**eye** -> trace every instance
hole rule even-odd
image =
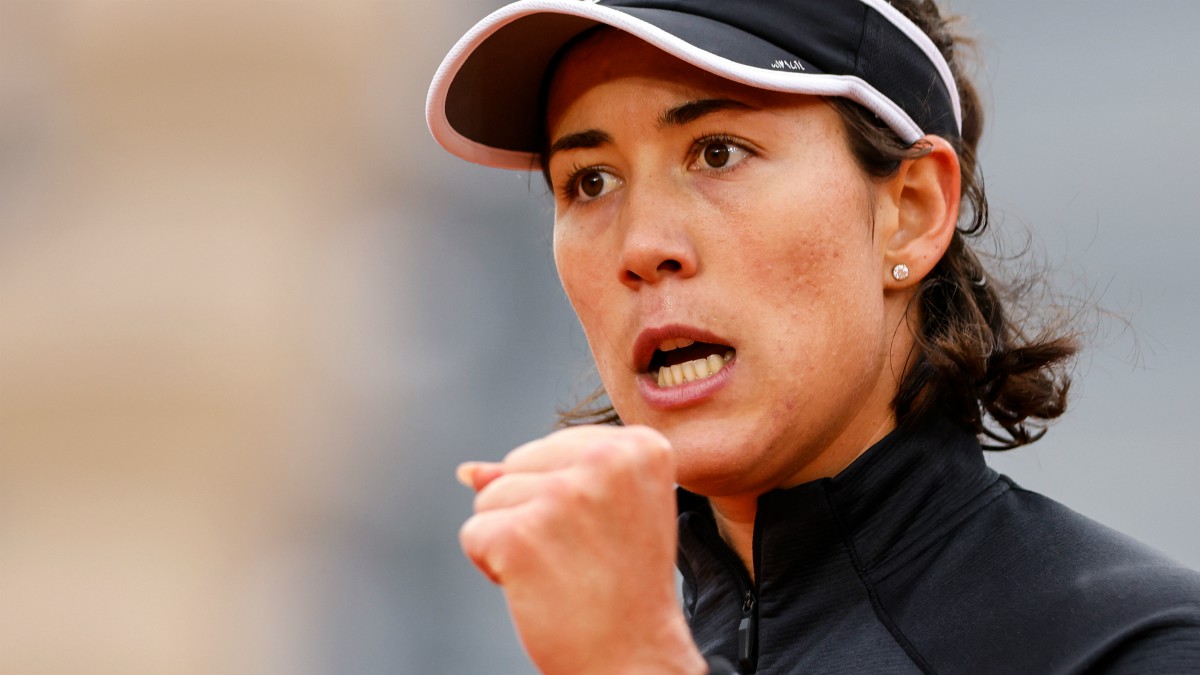
[[[753,156],[753,153],[741,145],[728,139],[722,138],[708,138],[697,141],[697,158],[691,168],[698,170],[728,170],[733,168],[749,157]]]
[[[576,170],[569,178],[564,187],[565,197],[569,200],[583,202],[591,201],[607,194],[621,185],[622,181],[611,173],[599,167],[590,167]]]

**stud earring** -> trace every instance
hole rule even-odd
[[[902,264],[897,264],[892,270],[892,275],[895,280],[902,281],[909,277],[910,271],[906,265]]]

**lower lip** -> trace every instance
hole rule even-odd
[[[715,395],[717,391],[724,387],[732,376],[732,372],[736,366],[737,361],[736,357],[724,365],[720,371],[713,375],[703,379],[672,387],[658,387],[656,376],[649,373],[640,374],[637,379],[637,387],[644,400],[654,409],[665,410],[684,408],[702,403]]]

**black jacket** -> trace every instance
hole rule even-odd
[[[1200,673],[1200,574],[1041,495],[1024,490],[986,466],[978,442],[970,432],[945,421],[918,432],[894,431],[837,476],[762,495],[759,500],[754,536],[755,585],[734,553],[719,539],[707,500],[680,490],[680,566],[685,609],[696,642],[714,665],[726,659],[744,673]]]

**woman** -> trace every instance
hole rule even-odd
[[[863,0],[629,1],[532,0],[508,6],[479,23],[448,56],[432,86],[428,111],[433,135],[451,152],[485,165],[544,172],[555,194],[555,258],[563,286],[585,329],[611,408],[579,410],[569,418],[621,424],[574,426],[516,449],[500,464],[468,463],[459,476],[477,491],[476,512],[460,533],[467,556],[504,589],[519,634],[538,667],[547,672],[1156,672],[1200,668],[1200,577],[1049,500],[1021,489],[985,467],[979,440],[1004,449],[1037,440],[1036,425],[1063,413],[1068,381],[1062,369],[1075,350],[1070,336],[1026,336],[966,242],[987,226],[987,210],[973,155],[982,128],[977,99],[955,63],[953,38],[932,2]],[[677,558],[684,580],[684,608],[675,601],[671,564]]]

